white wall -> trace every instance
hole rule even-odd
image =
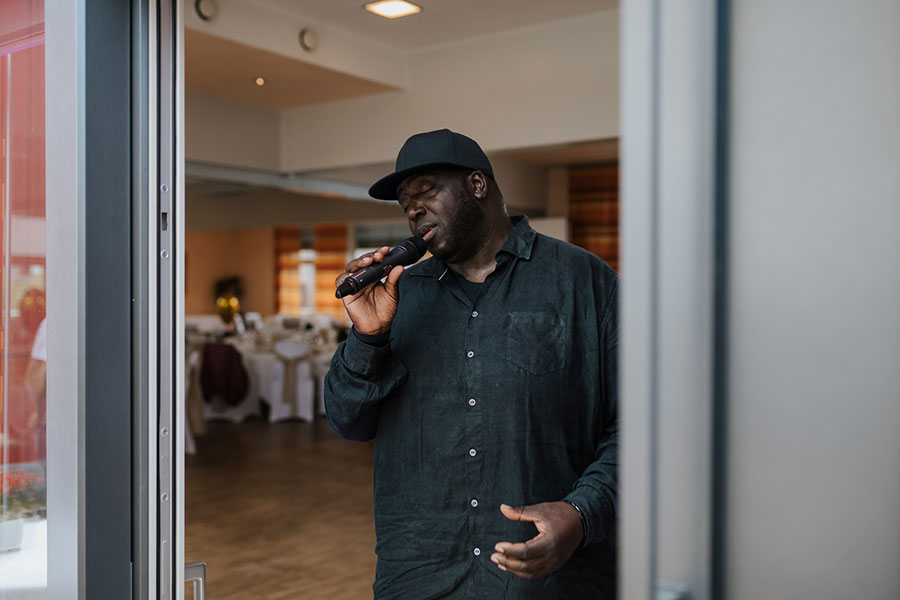
[[[185,151],[187,160],[229,166],[277,171],[280,165],[279,130],[280,120],[279,111],[245,104],[227,99],[187,91],[185,95]]]
[[[549,217],[541,218],[529,219],[529,223],[533,229],[539,233],[564,241],[570,241],[570,226],[567,218],[561,217]]]
[[[424,50],[409,55],[409,86],[403,91],[286,110],[282,114],[282,170],[305,171],[394,160],[403,141],[412,133],[446,127],[471,135],[487,151],[610,138],[618,136],[618,11],[609,12]]]
[[[526,212],[530,209],[541,211],[545,210],[548,202],[549,184],[548,177],[549,169],[530,165],[503,157],[495,156],[490,158],[496,180],[506,203],[510,210],[511,214]]]
[[[840,0],[738,0],[733,3],[733,78],[730,322],[728,597],[734,600],[772,598],[897,600],[900,592],[900,226],[900,3],[890,0],[848,3]]]

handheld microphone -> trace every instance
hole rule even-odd
[[[421,237],[415,236],[400,243],[387,254],[380,263],[374,263],[361,269],[350,275],[338,286],[335,296],[340,298],[354,294],[366,287],[382,279],[393,267],[398,265],[405,266],[413,264],[419,260],[425,253],[427,249],[426,243]]]

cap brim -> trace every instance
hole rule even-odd
[[[395,172],[388,175],[375,182],[368,190],[369,195],[373,198],[381,200],[396,201],[398,198],[397,188],[405,179],[414,174],[438,167],[455,166],[460,166],[453,163],[443,162],[436,162],[419,165]]]

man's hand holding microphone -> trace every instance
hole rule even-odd
[[[341,298],[352,322],[358,333],[366,335],[378,335],[388,332],[397,310],[399,297],[398,292],[398,282],[403,272],[403,267],[417,262],[426,252],[426,243],[419,237],[411,237],[391,250],[387,245],[372,252],[364,254],[348,263],[345,271],[336,280],[336,297]]]

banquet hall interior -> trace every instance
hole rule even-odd
[[[511,215],[527,215],[535,230],[585,247],[618,269],[619,9],[615,0],[417,2],[422,12],[392,19],[363,10],[362,3],[315,0],[198,0],[185,8],[185,151],[186,235],[185,244],[186,542],[186,560],[208,563],[207,593],[213,598],[357,598],[370,596],[375,564],[371,477],[373,442],[346,442],[332,432],[324,415],[323,380],[339,342],[348,334],[348,321],[333,284],[350,258],[383,245],[393,245],[411,235],[404,216],[396,203],[372,200],[367,185],[392,170],[397,150],[410,134],[447,127],[475,138],[488,154]]]

